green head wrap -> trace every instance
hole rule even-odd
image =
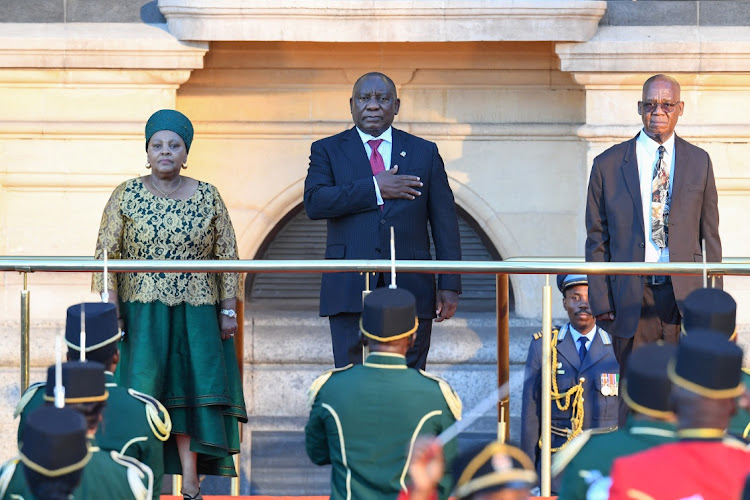
[[[157,132],[163,130],[169,130],[174,132],[182,138],[188,152],[190,148],[194,132],[192,124],[188,118],[183,114],[175,110],[165,109],[156,112],[150,117],[146,124],[145,128],[146,150],[148,150],[148,144],[152,136]]]

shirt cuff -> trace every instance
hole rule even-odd
[[[373,175],[373,181],[374,183],[377,202],[378,205],[384,205],[384,202],[376,179]]]

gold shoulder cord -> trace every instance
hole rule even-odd
[[[552,387],[550,397],[557,405],[559,411],[567,411],[572,405],[571,424],[571,429],[565,442],[560,447],[550,449],[553,453],[562,449],[571,441],[581,433],[583,429],[584,415],[583,394],[584,390],[583,386],[583,382],[579,379],[578,383],[562,394],[559,391],[557,380],[557,346],[559,330],[553,331],[553,338],[551,342],[552,354],[551,358],[552,370],[552,378],[551,383]],[[542,442],[541,435],[538,444],[541,450]],[[560,401],[564,399],[564,404]]]

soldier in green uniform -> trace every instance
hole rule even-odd
[[[737,342],[736,319],[736,301],[726,292],[720,289],[704,288],[691,292],[686,298],[683,305],[684,311],[684,317],[682,327],[682,334],[687,336],[692,329],[709,329],[727,336],[728,341]],[[735,413],[730,422],[728,433],[739,438],[750,441],[750,413],[745,405],[740,402]],[[750,370],[746,367],[742,367],[742,380],[745,387],[750,389]]]
[[[154,482],[157,486],[153,492],[153,500],[159,499],[164,467],[164,443],[170,436],[171,424],[167,410],[155,398],[135,390],[117,386],[113,374],[119,361],[118,345],[120,335],[115,304],[108,303],[85,303],[68,307],[66,322],[66,343],[68,347],[68,360],[78,360],[81,356],[81,307],[83,307],[85,322],[86,343],[85,358],[105,365],[106,384],[109,395],[96,436],[97,444],[102,450],[115,451],[134,458],[150,467],[154,476]],[[18,434],[19,440],[26,416],[44,403],[44,391],[46,383],[32,384],[23,395],[14,415],[21,417]]]
[[[426,373],[407,367],[405,354],[413,342],[418,323],[414,295],[403,289],[378,288],[366,297],[360,322],[361,333],[368,338],[371,351],[364,364],[328,371],[313,383],[309,395],[312,406],[305,432],[307,454],[316,465],[332,464],[331,479],[331,499],[379,500],[396,498],[406,487],[407,470],[416,438],[420,435],[438,435],[461,417],[461,402],[447,382]],[[440,499],[448,498],[451,486],[450,475],[445,474],[439,488]],[[455,440],[445,446],[446,463],[450,464],[456,455]]]
[[[559,474],[564,470],[559,496],[560,500],[586,499],[589,488],[601,488],[600,482],[608,486],[608,478],[612,462],[618,457],[631,454],[661,444],[675,440],[674,414],[670,410],[669,397],[672,385],[667,375],[667,365],[676,350],[676,346],[671,345],[647,344],[632,352],[620,390],[624,401],[631,410],[625,427],[609,434],[596,434],[591,431],[586,431],[553,457],[552,471],[553,475]]]
[[[147,500],[153,496],[153,475],[149,467],[130,457],[122,455],[117,452],[104,450],[97,446],[95,436],[108,395],[105,383],[104,366],[96,362],[84,362],[76,361],[63,364],[61,368],[65,404],[82,414],[86,420],[87,434],[91,456],[84,468],[80,485],[74,491],[71,498],[78,500],[103,499],[132,500]],[[30,500],[36,498],[31,491],[25,477],[22,467],[18,467],[20,457],[5,463],[0,471],[0,499],[5,500]],[[47,382],[44,395],[45,402],[55,401],[55,365],[48,368]],[[23,442],[20,449],[24,449]]]
[[[47,407],[39,408],[30,414],[25,426],[23,440],[20,449],[21,469],[34,497],[47,500],[67,500],[81,480],[83,467],[89,462],[91,455],[86,436],[87,428],[85,418],[78,412],[69,408]]]

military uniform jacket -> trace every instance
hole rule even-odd
[[[105,372],[107,390],[109,394],[96,435],[97,444],[101,449],[115,451],[134,458],[150,467],[153,473],[155,483],[160,485],[164,473],[163,440],[169,437],[169,432],[165,426],[165,422],[169,422],[169,417],[164,408],[153,398],[142,393],[117,386],[111,373]],[[25,417],[44,404],[44,393],[45,383],[31,385],[23,395],[16,411],[21,417],[18,433],[18,440],[20,440]],[[158,500],[161,491],[154,491],[152,500]]]
[[[110,451],[103,450],[91,443],[92,457],[84,468],[80,483],[71,496],[71,500],[94,500],[98,499],[117,500],[147,500],[153,497],[153,474],[149,467],[135,459]],[[32,495],[23,471],[24,465],[18,457],[5,463],[0,470],[0,500],[41,500]]]
[[[665,422],[637,421],[630,417],[626,427],[608,434],[594,434],[588,431],[576,438],[565,448],[555,455],[552,469],[554,474],[564,469],[559,497],[562,500],[586,500],[586,494],[590,485],[596,481],[608,478],[613,461],[617,458],[639,452],[663,444],[676,440],[674,424]]]
[[[745,481],[750,471],[750,453],[741,442],[733,440],[688,440],[662,445],[642,452],[615,460],[611,473],[612,483],[609,494],[609,500],[642,499],[670,500],[687,499],[718,500],[741,499]]]
[[[581,362],[568,325],[552,332],[558,332],[557,355],[558,366],[553,368],[553,376],[557,376],[558,392],[562,393],[577,384],[580,378],[584,378],[583,386],[584,412],[583,429],[617,427],[618,397],[613,389],[604,389],[601,375],[619,374],[619,367],[612,349],[610,336],[602,328],[597,328],[585,359]],[[540,449],[538,445],[541,432],[541,367],[542,347],[541,334],[536,334],[530,344],[526,363],[522,399],[522,415],[521,448],[534,461],[539,473],[540,463]],[[564,444],[568,440],[565,431],[571,428],[572,403],[567,411],[560,410],[554,400],[551,405],[551,424],[553,428],[550,447],[555,448]],[[553,480],[552,491],[559,491],[559,477],[557,481]],[[602,389],[611,396],[602,394]]]
[[[746,441],[750,441],[750,412],[746,409],[738,405],[737,411],[730,421],[728,432],[732,435],[742,439]],[[746,388],[750,391],[750,370],[747,368],[743,368],[742,380]]]
[[[387,353],[371,353],[364,364],[327,372],[314,383],[309,395],[313,402],[305,433],[307,455],[317,465],[332,464],[331,477],[331,500],[376,500],[395,499],[401,491],[406,489],[408,464],[415,438],[420,434],[437,435],[460,418],[461,402],[447,383],[423,372],[408,368],[404,356]],[[456,444],[454,439],[445,446],[446,471],[450,471],[450,465],[456,453]],[[440,499],[448,498],[451,486],[448,472],[439,485]]]

